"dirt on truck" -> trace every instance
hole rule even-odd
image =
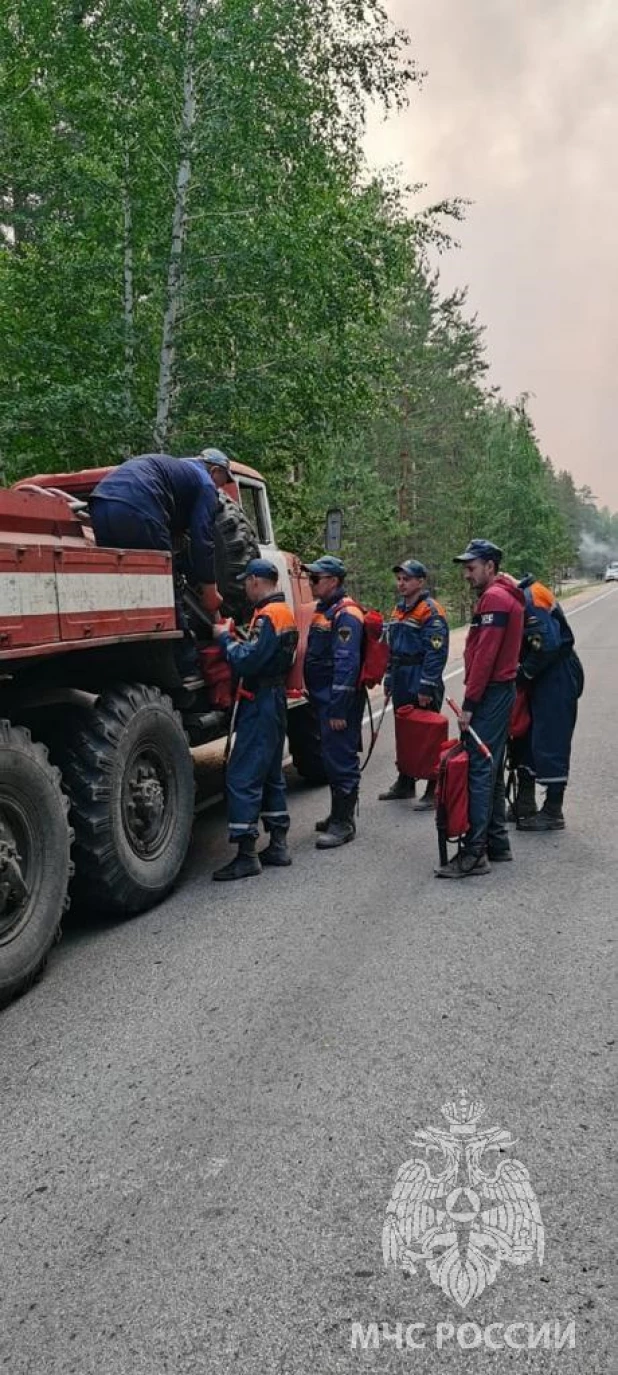
[[[179,877],[189,846],[194,815],[195,785],[192,749],[228,736],[232,707],[228,683],[222,686],[221,663],[198,599],[187,585],[186,602],[203,663],[204,683],[187,693],[175,664],[174,570],[170,553],[98,548],[89,522],[87,498],[107,469],[35,476],[0,493],[0,1007],[27,989],[42,971],[69,902],[127,917],[160,902]],[[279,567],[281,589],[295,613],[300,632],[300,651],[288,683],[288,738],[294,765],[309,782],[324,782],[316,722],[304,695],[302,672],[307,633],[315,602],[297,556],[276,548],[265,481],[255,469],[233,463],[233,480],[221,491],[216,530],[217,583],[223,596],[222,613],[242,625],[250,613],[236,575],[261,551]]]

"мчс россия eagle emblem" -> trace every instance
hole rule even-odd
[[[539,1207],[524,1164],[504,1154],[516,1145],[509,1133],[497,1127],[481,1128],[477,1125],[486,1112],[483,1103],[470,1101],[462,1089],[456,1102],[444,1104],[441,1111],[450,1127],[432,1127],[415,1132],[414,1143],[423,1154],[406,1161],[399,1171],[383,1226],[383,1252],[385,1265],[394,1264],[414,1275],[419,1264],[425,1264],[434,1283],[463,1308],[494,1281],[503,1263],[521,1266],[536,1256],[541,1265],[544,1248],[544,1231]]]

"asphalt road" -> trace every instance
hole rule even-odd
[[[568,604],[587,675],[562,835],[512,837],[516,860],[466,884],[442,884],[432,876],[437,853],[433,818],[374,798],[392,778],[392,718],[388,718],[364,783],[357,842],[334,853],[315,852],[313,822],[324,810],[326,794],[291,781],[294,867],[229,887],[211,884],[210,872],[228,853],[221,805],[200,817],[183,883],[161,908],[124,925],[73,919],[42,983],[3,1014],[0,1215],[2,1368],[12,1375],[221,1375],[326,1375],[331,1372],[558,1371],[606,1375],[610,1370],[611,1147],[614,939],[618,863],[616,857],[618,590],[598,588]],[[517,1139],[514,1154],[528,1169],[545,1228],[544,1263],[503,1264],[492,1283],[464,1309],[434,1284],[422,1261],[412,1279],[382,1262],[381,1233],[387,1204],[401,1163],[418,1154],[414,1131],[446,1123],[440,1110],[462,1087],[487,1106],[481,1126],[497,1124]]]

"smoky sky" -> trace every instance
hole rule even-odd
[[[527,391],[541,447],[557,468],[569,468],[578,484],[588,483],[600,502],[618,511],[617,373],[618,354],[618,0],[386,0],[391,19],[409,31],[412,55],[428,74],[405,112],[384,122],[371,114],[366,148],[372,164],[399,164],[406,182],[427,182],[423,203],[458,195],[474,201],[456,235],[462,247],[439,261],[444,289],[467,284],[470,308],[485,326],[491,377],[510,400]]]

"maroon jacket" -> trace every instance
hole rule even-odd
[[[473,711],[479,704],[489,685],[515,680],[521,652],[525,599],[522,591],[508,574],[498,574],[493,583],[481,595],[476,605],[467,638],[464,653],[465,693],[463,710]]]

